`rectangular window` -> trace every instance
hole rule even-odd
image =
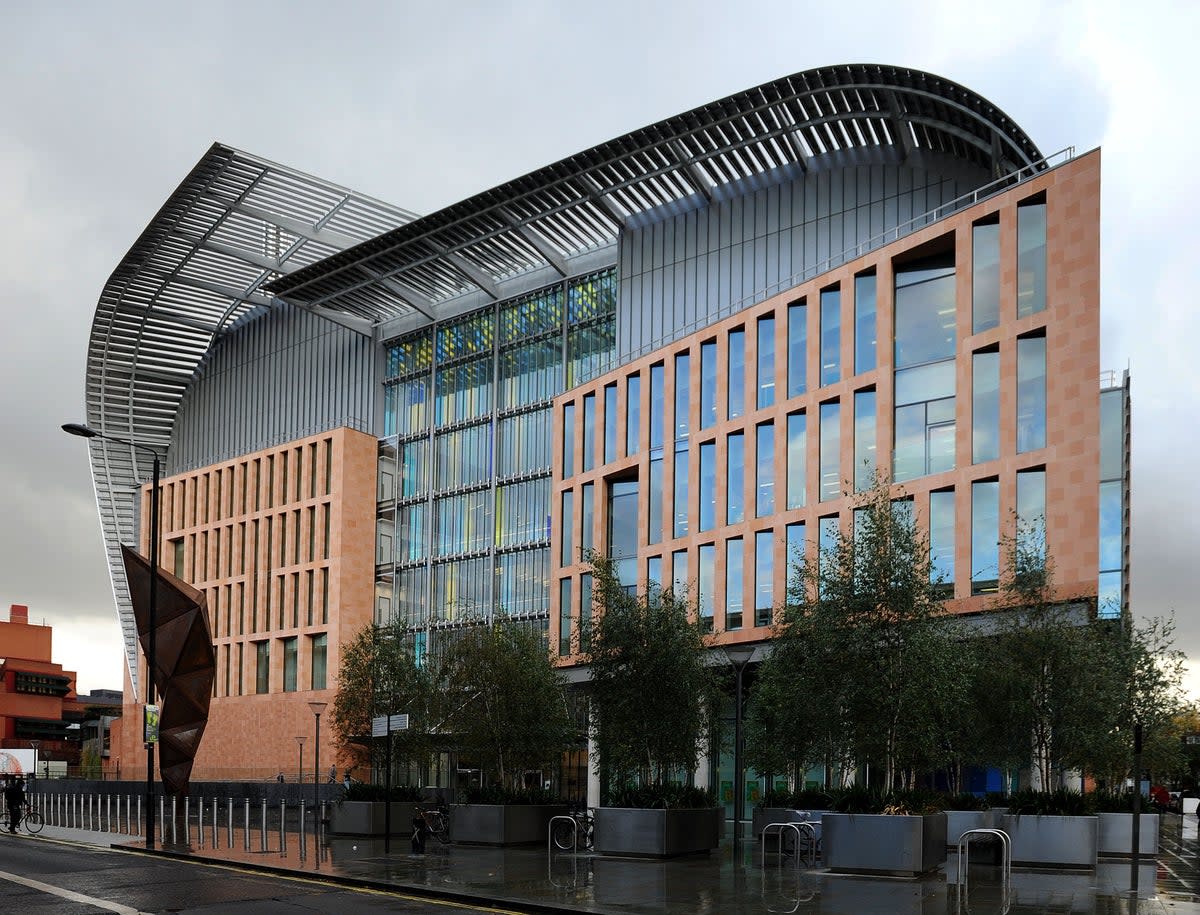
[[[560,580],[560,609],[558,653],[561,658],[571,654],[572,598],[572,580],[568,577]]]
[[[756,406],[761,409],[773,405],[775,400],[775,318],[771,315],[758,318],[757,325],[757,393]]]
[[[688,562],[686,550],[672,552],[672,589],[677,600],[685,599],[688,589]]]
[[[640,450],[640,375],[634,374],[626,378],[626,432],[625,455],[636,455]]]
[[[1045,536],[1046,532],[1046,481],[1044,469],[1038,468],[1018,472],[1016,476],[1017,489],[1016,498],[1017,530],[1018,546],[1023,556],[1031,558],[1035,556],[1044,561],[1046,554]]]
[[[613,564],[613,572],[629,594],[636,593],[637,578],[638,524],[638,481],[631,480],[610,483],[608,499],[608,555]]]
[[[297,688],[298,641],[296,637],[282,639],[284,664],[283,677],[283,692],[295,692]]]
[[[949,253],[919,262],[896,267],[894,315],[894,364],[897,369],[950,359],[955,356],[956,334],[956,309],[954,255]]]
[[[173,558],[173,574],[177,577],[185,579],[185,561],[184,538],[181,537],[171,542]]]
[[[270,675],[269,662],[269,641],[255,642],[256,656],[256,694],[264,694],[269,692]]]
[[[664,425],[665,421],[664,410],[665,397],[664,388],[664,367],[661,362],[650,367],[650,400],[649,431],[651,448],[662,448],[664,440]]]
[[[774,494],[775,488],[774,465],[774,423],[764,423],[756,426],[756,517],[765,517],[774,513]]]
[[[674,504],[673,537],[682,537],[688,535],[688,453],[685,449],[674,454]]]
[[[974,224],[972,228],[972,285],[973,333],[978,333],[999,326],[1000,286],[1000,228],[997,216],[992,222]]]
[[[674,424],[676,441],[686,440],[689,434],[690,371],[690,355],[686,352],[676,354],[674,364],[675,402]]]
[[[572,402],[564,405],[563,410],[562,462],[563,468],[562,475],[565,480],[575,474],[574,461],[575,406]]]
[[[838,498],[841,494],[840,461],[840,404],[836,401],[820,404],[819,458],[820,464],[820,486],[819,501],[827,501]]]
[[[1118,479],[1099,483],[1099,569],[1097,614],[1099,618],[1119,618],[1123,608],[1123,587],[1122,580],[1124,564],[1123,515],[1123,483]]]
[[[561,493],[561,517],[560,521],[561,539],[560,564],[564,567],[573,564],[575,560],[573,538],[574,523],[573,500],[573,490],[567,490]]]
[[[662,556],[652,556],[647,558],[646,579],[647,593],[653,593],[661,589],[662,585]]]
[[[1046,307],[1046,249],[1047,227],[1045,202],[1032,202],[1027,204],[1019,204],[1017,211],[1017,245],[1018,249],[1017,278],[1017,316],[1022,317],[1043,311]]]
[[[855,374],[873,371],[877,365],[877,278],[875,272],[855,276]]]
[[[581,466],[583,471],[587,471],[595,467],[596,434],[595,413],[595,394],[586,394],[583,398],[583,433]]]
[[[745,415],[745,332],[741,327],[730,331],[728,335],[728,360],[727,395],[728,405],[727,416],[731,419]]]
[[[787,552],[786,561],[793,569],[804,563],[806,556],[806,525],[804,521],[786,525],[786,548]],[[790,580],[787,585],[791,586]]]
[[[788,510],[802,508],[806,505],[807,456],[806,414],[802,412],[787,415],[787,499],[786,506]]]
[[[244,646],[241,642],[237,643],[236,662],[236,689],[239,696],[244,694]]]
[[[803,394],[807,389],[807,308],[804,299],[788,304],[788,397],[792,398]]]
[[[774,601],[774,530],[756,531],[755,538],[755,626],[766,626],[771,624]]]
[[[708,633],[713,630],[715,548],[713,544],[705,544],[698,547],[698,567],[697,598],[698,616],[702,632]]]
[[[928,474],[953,469],[955,465],[955,365],[953,360],[914,367],[895,372],[894,460],[893,465],[894,481],[901,482]]]
[[[840,288],[836,287],[820,292],[820,314],[821,326],[820,330],[821,350],[821,386],[832,384],[840,380],[841,308]]]
[[[1018,454],[1046,447],[1046,337],[1018,337],[1017,344],[1017,414],[1016,433]]]
[[[652,456],[649,462],[648,511],[647,537],[649,544],[661,543],[663,526],[662,519],[663,497],[663,460],[660,450],[657,457]]]
[[[972,486],[971,549],[971,593],[974,595],[997,592],[999,582],[999,481],[976,481]]]
[[[701,429],[707,428],[715,424],[717,419],[716,390],[717,386],[717,346],[715,341],[708,341],[701,344],[701,400],[699,425]]]
[[[726,541],[725,567],[726,571],[725,592],[725,630],[735,630],[743,627],[743,577],[744,543],[741,538],[733,538]]]
[[[585,573],[580,576],[580,590],[581,596],[579,626],[579,647],[581,651],[587,652],[590,642],[590,628],[592,619],[593,601],[593,576],[589,573]]]
[[[854,392],[854,492],[865,492],[874,486],[876,471],[876,393],[873,389]]]
[[[712,530],[715,525],[716,493],[716,453],[715,442],[710,441],[701,444],[699,450],[700,468],[699,491],[699,513],[698,522],[700,531]]]
[[[745,520],[744,479],[744,433],[738,432],[729,434],[727,438],[727,473],[726,486],[727,524],[739,523]]]
[[[581,488],[580,510],[581,524],[581,549],[584,555],[594,547],[593,530],[594,508],[594,484],[586,483]]]
[[[930,492],[929,518],[930,580],[937,590],[939,597],[948,598],[953,597],[955,576],[955,494],[952,489]]]
[[[604,463],[609,464],[617,459],[617,387],[615,383],[604,386]]]
[[[823,580],[826,576],[831,575],[836,567],[836,554],[838,545],[840,529],[838,515],[821,517],[819,521],[818,540],[818,590],[823,591]]]
[[[1000,355],[998,351],[973,353],[972,373],[972,461],[977,464],[997,459],[999,455],[1000,369]]]
[[[311,642],[311,670],[310,689],[315,690],[322,690],[327,688],[327,668],[328,634],[320,634],[312,637]]]

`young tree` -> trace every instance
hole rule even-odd
[[[652,587],[644,594],[630,593],[618,580],[608,559],[592,554],[594,606],[586,656],[591,672],[592,729],[611,782],[618,786],[637,782],[644,786],[663,787],[675,778],[686,777],[696,768],[700,747],[714,729],[720,693],[717,668],[706,664],[704,640],[693,610],[684,596]]]
[[[493,624],[480,623],[460,631],[446,646],[437,666],[447,712],[441,730],[449,734],[460,751],[480,761],[493,782],[511,790],[520,790],[525,772],[558,764],[562,752],[570,746],[577,732],[567,705],[564,678],[551,662],[544,634],[518,622],[498,618]]]
[[[427,667],[418,664],[413,653],[409,633],[404,627],[367,625],[343,648],[338,678],[338,689],[333,703],[332,722],[337,745],[346,753],[355,755],[368,754],[374,768],[381,767],[386,748],[382,741],[372,738],[372,718],[380,715],[408,713],[409,728],[392,734],[393,765],[426,764],[433,751],[432,726],[437,722],[437,696],[433,677]]]

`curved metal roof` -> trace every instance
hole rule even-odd
[[[87,424],[101,434],[137,442],[166,453],[181,398],[216,337],[257,306],[269,304],[268,281],[311,264],[415,218],[413,214],[221,144],[214,144],[162,207],[113,272],[99,298],[88,346],[86,381]],[[119,544],[139,542],[134,526],[138,487],[151,478],[151,457],[129,446],[97,437],[89,440],[92,471],[108,562],[132,680],[138,686],[135,624]]]
[[[899,160],[926,150],[971,161],[997,177],[1041,162],[1042,154],[1028,136],[996,106],[958,83],[918,70],[876,64],[823,67],[780,79],[667,119],[582,152],[405,225],[389,233],[270,283],[269,290],[292,301],[339,310],[378,323],[416,310],[432,317],[440,303],[480,289],[498,299],[500,283],[547,266],[567,276],[572,258],[612,244],[625,224],[662,208],[718,198],[769,172],[826,168],[861,150],[883,151]]]

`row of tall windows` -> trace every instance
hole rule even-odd
[[[1046,205],[1044,194],[1017,204],[1017,264],[1016,315],[1019,319],[1046,309],[1046,250],[1047,228]],[[972,333],[980,333],[1000,325],[1001,308],[1000,276],[1001,272],[1000,231],[999,213],[973,224],[972,230]]]
[[[1123,609],[1125,453],[1125,391],[1120,388],[1109,388],[1100,393],[1100,470],[1099,499],[1098,616],[1105,618],[1119,618]]]
[[[298,636],[273,640],[275,644],[274,652],[279,660],[280,676],[276,691],[291,692],[302,690],[322,690],[328,687],[328,634],[323,633],[307,637],[308,646],[306,678],[301,675],[300,642]],[[214,696],[238,696],[246,694],[244,677],[245,667],[244,643],[219,646],[219,675],[214,681]],[[271,692],[271,670],[272,640],[252,641],[253,693],[264,694]]]

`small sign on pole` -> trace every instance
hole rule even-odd
[[[148,744],[153,744],[158,742],[159,738],[159,721],[160,713],[159,706],[155,705],[146,705],[144,712],[144,742]]]
[[[396,714],[390,716],[389,723],[389,728],[391,731],[402,730],[407,730],[409,727],[409,714]]]
[[[391,732],[401,730],[407,730],[409,726],[409,714],[395,714],[388,716],[377,716],[372,718],[372,737],[385,737]]]

